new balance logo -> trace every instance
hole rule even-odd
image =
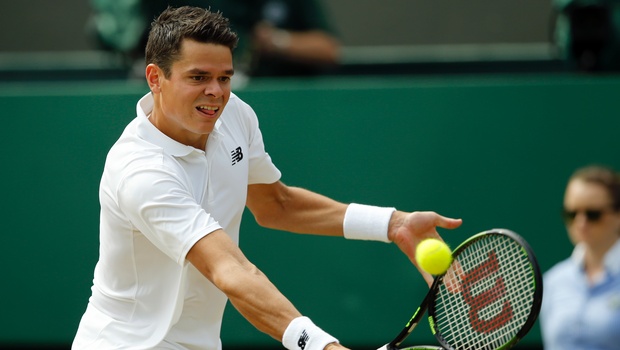
[[[309,339],[309,337],[306,331],[307,330],[303,330],[301,335],[299,339],[297,344],[300,349],[303,350],[304,350]]]
[[[232,165],[234,165],[241,161],[243,158],[242,148],[241,147],[237,147],[237,148],[231,151]]]

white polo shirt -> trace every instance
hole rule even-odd
[[[246,200],[248,184],[275,182],[282,176],[265,151],[256,115],[250,107],[233,94],[208,139],[206,152],[179,143],[160,132],[147,118],[154,106],[150,92],[137,103],[137,118],[130,123],[108,154],[100,186],[100,257],[95,269],[92,294],[73,343],[73,349],[195,349],[214,350],[221,349],[220,332],[222,316],[228,298],[184,259],[190,248],[202,237],[222,227],[237,244],[241,219]]]

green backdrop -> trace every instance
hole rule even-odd
[[[552,75],[492,76],[395,77],[383,78],[327,78],[307,80],[257,80],[236,93],[252,105],[259,115],[267,149],[283,173],[283,182],[312,189],[342,201],[394,206],[404,210],[430,210],[465,219],[461,229],[441,232],[453,247],[473,233],[489,228],[504,227],[517,231],[532,244],[544,271],[571,252],[559,214],[565,182],[575,168],[591,163],[604,163],[620,169],[618,153],[620,122],[617,111],[620,76]],[[0,347],[4,344],[69,344],[86,305],[98,250],[98,184],[106,152],[135,113],[135,102],[146,90],[145,84],[122,82],[0,84],[3,204],[0,260],[3,282],[0,291]],[[427,288],[413,267],[394,245],[295,235],[259,228],[249,216],[242,226],[241,246],[246,253],[305,314],[349,346],[376,348],[393,337],[420,302]],[[224,346],[279,347],[277,342],[253,329],[230,307],[225,318],[223,335]],[[541,342],[537,326],[520,346],[535,346]],[[418,343],[434,342],[425,324],[417,331]]]

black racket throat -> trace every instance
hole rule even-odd
[[[389,350],[399,349],[404,341],[427,313],[431,329],[441,347],[433,346],[420,346],[404,348],[410,350],[435,349],[460,350],[482,350],[509,349],[527,334],[536,321],[542,300],[542,277],[534,253],[526,241],[516,233],[505,229],[494,229],[472,236],[456,248],[453,253],[453,263],[445,274],[436,277],[423,301],[404,328],[392,341],[381,348]]]
[[[405,327],[398,335],[398,336],[387,345],[387,350],[393,350],[398,349],[402,343],[409,335],[413,330],[420,322],[424,316],[428,308],[430,303],[434,300],[436,293],[437,287],[442,283],[444,275],[440,275],[435,277],[433,282],[421,304]]]

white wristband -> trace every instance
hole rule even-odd
[[[296,318],[291,321],[284,333],[282,341],[283,346],[290,350],[322,350],[330,343],[338,342],[338,340],[324,331],[313,323],[308,317],[302,316]]]
[[[345,216],[343,224],[344,237],[348,239],[369,240],[381,241],[389,244],[388,233],[388,228],[390,219],[396,208],[390,208],[380,207],[351,203],[348,207]]]

